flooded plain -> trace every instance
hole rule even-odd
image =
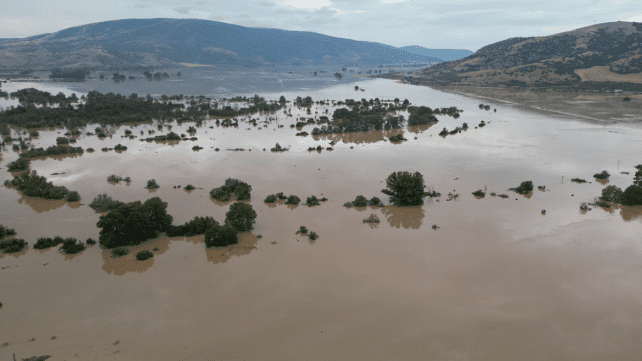
[[[636,165],[642,163],[642,129],[625,124],[605,124],[499,102],[377,79],[307,91],[258,93],[270,99],[311,95],[312,99],[407,99],[414,105],[463,108],[460,119],[438,115],[439,124],[399,130],[300,137],[290,125],[306,113],[292,106],[293,118],[280,112],[259,115],[256,127],[239,118],[239,128],[218,126],[212,118],[196,128],[197,141],[141,142],[139,138],[167,133],[153,124],[112,127],[112,138],[78,135],[76,146],[96,149],[75,157],[33,159],[30,167],[56,184],[81,193],[81,202],[50,201],[23,196],[15,189],[0,187],[0,223],[16,230],[31,246],[40,237],[98,238],[98,216],[87,204],[101,192],[123,202],[161,197],[177,226],[197,216],[211,216],[222,223],[230,204],[211,200],[208,192],[232,176],[252,185],[251,204],[258,214],[254,231],[242,234],[236,246],[205,249],[202,236],[170,238],[163,236],[131,248],[129,255],[118,259],[96,245],[70,257],[51,249],[40,251],[30,248],[16,254],[0,254],[0,358],[52,355],[51,360],[251,360],[363,360],[605,360],[637,360],[642,352],[642,207],[579,208],[580,202],[591,202],[605,187],[591,176],[605,169],[612,175],[607,185],[630,186]],[[389,205],[383,190],[388,174],[399,170],[423,173],[426,185],[443,194],[420,207],[400,208]],[[277,192],[330,199],[315,207],[263,203],[266,196]],[[386,207],[344,208],[358,195],[381,197]],[[65,129],[40,129],[34,147],[52,146]],[[11,177],[5,166],[19,156],[10,148],[1,154],[0,184]],[[508,190],[526,180],[547,188],[524,196]],[[302,225],[321,236],[314,242],[295,233]],[[467,121],[470,129],[441,138],[441,128],[454,129]],[[132,177],[132,183],[107,183],[110,174]],[[136,261],[136,251],[155,249],[153,259]],[[398,144],[382,139],[400,132],[409,140]],[[172,124],[172,132],[183,133],[195,123]],[[155,179],[161,187],[151,192],[144,188],[147,179]],[[382,220],[377,226],[361,220],[374,213]],[[125,152],[100,151],[120,143],[128,147]],[[313,105],[311,116],[324,114],[325,106]],[[269,151],[277,142],[290,150],[277,153]],[[484,199],[470,194],[479,189],[488,189]],[[488,195],[493,191],[510,195],[505,199]],[[570,183],[573,177],[584,178],[591,183]],[[491,111],[479,110],[479,103],[491,104]],[[123,138],[127,128],[139,139]],[[197,187],[191,192],[182,189],[187,183]],[[448,192],[460,194],[448,202]],[[321,144],[323,151],[307,151]],[[487,126],[475,128],[482,119]]]

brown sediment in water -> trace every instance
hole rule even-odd
[[[232,202],[216,202],[209,197],[209,190],[222,185],[229,176],[252,185],[251,202],[258,215],[254,231],[240,235],[239,245],[206,249],[202,237],[160,237],[130,248],[130,254],[118,259],[97,244],[70,258],[53,249],[40,252],[25,250],[16,255],[0,254],[2,288],[0,341],[10,345],[0,350],[0,357],[51,354],[57,359],[105,359],[116,355],[121,360],[191,360],[221,357],[325,360],[332,359],[415,360],[438,359],[527,359],[535,355],[548,359],[633,360],[642,352],[642,312],[641,261],[642,207],[595,207],[582,215],[578,204],[601,194],[602,183],[578,185],[568,181],[575,176],[587,179],[604,168],[612,174],[609,184],[627,187],[642,154],[621,145],[638,143],[642,133],[634,127],[595,125],[570,118],[558,119],[510,105],[499,105],[497,114],[477,109],[479,100],[386,81],[368,83],[368,94],[389,98],[389,93],[429,107],[459,105],[466,110],[459,119],[441,116],[436,128],[428,126],[402,145],[348,138],[337,138],[334,152],[308,153],[313,137],[297,138],[288,126],[296,119],[278,119],[286,128],[270,124],[267,132],[231,128],[199,129],[197,135],[205,150],[191,152],[192,142],[169,144],[80,136],[76,146],[100,148],[120,143],[129,148],[122,154],[96,152],[60,162],[50,158],[31,162],[39,174],[66,173],[49,179],[81,194],[78,208],[22,196],[17,190],[0,186],[0,223],[15,229],[32,246],[38,237],[98,238],[98,214],[86,205],[102,192],[123,203],[160,196],[177,226],[197,216],[211,216],[221,223]],[[427,199],[422,207],[393,207],[381,192],[388,174],[401,170],[422,172],[426,185],[443,194],[440,198]],[[266,195],[280,193],[330,198],[317,207],[263,203]],[[382,198],[386,207],[345,208],[341,205],[361,194]],[[435,136],[441,128],[476,123],[494,120],[485,127],[442,138]],[[547,189],[524,198],[507,190],[526,179]],[[259,149],[272,147],[276,143],[293,148],[288,152],[214,152],[210,147]],[[105,180],[111,173],[133,178],[130,187],[110,186]],[[295,233],[302,225],[321,236],[314,243]],[[51,144],[57,134],[43,131],[37,146]],[[355,92],[348,85],[344,93],[311,96],[342,99]],[[381,219],[379,226],[365,225],[362,220],[373,213]],[[190,193],[172,187],[189,183],[204,188]],[[152,193],[144,188],[148,179],[154,179],[162,186]],[[137,262],[135,254],[150,249],[155,257]],[[476,200],[471,192],[487,186],[486,198]],[[131,129],[136,134],[156,127],[145,123]],[[171,129],[180,135],[191,123],[187,122]],[[449,191],[461,194],[456,201],[445,202]],[[509,194],[509,200],[488,195],[492,191]],[[17,158],[17,154],[6,153],[3,165]],[[10,177],[0,171],[0,183]]]

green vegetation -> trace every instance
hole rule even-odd
[[[192,186],[194,185],[189,184],[183,188],[185,189],[183,190],[190,191],[196,189],[196,187]]]
[[[327,198],[318,199],[315,195],[308,197],[306,201],[306,205],[309,207],[318,205],[322,204],[319,202],[323,202],[327,201]]]
[[[139,252],[136,254],[136,259],[140,261],[143,261],[151,258],[154,256],[152,252],[148,250],[144,250]]]
[[[66,240],[59,236],[57,236],[53,238],[53,239],[49,237],[44,237],[38,238],[36,243],[34,244],[33,248],[36,249],[44,249],[57,246],[57,245],[61,244]]]
[[[582,183],[586,183],[586,180],[578,178],[573,178],[572,177],[571,182],[580,183],[580,184]]]
[[[7,236],[11,236],[17,234],[15,230],[13,229],[8,228],[2,225],[0,225],[0,239],[1,239]]]
[[[126,204],[117,200],[113,200],[106,194],[100,194],[94,198],[94,200],[90,203],[89,207],[100,213],[110,211],[118,208]]]
[[[257,215],[253,209],[251,205],[240,202],[238,202],[231,205],[229,210],[226,214],[225,224],[233,227],[236,231],[240,232],[244,232],[249,231],[253,228]]]
[[[308,237],[310,240],[315,241],[319,237],[317,233],[315,232],[310,232],[308,236]]]
[[[286,148],[282,148],[279,143],[276,143],[275,147],[271,148],[271,151],[274,152],[279,152],[288,151],[288,149]]]
[[[383,189],[381,192],[389,196],[390,198],[389,202],[398,206],[414,206],[423,204],[423,198],[428,195],[424,190],[425,188],[423,177],[418,171],[413,174],[403,171],[405,172],[395,172],[389,175],[386,181],[387,189]]]
[[[10,240],[6,240],[0,241],[0,250],[1,250],[5,253],[16,253],[22,251],[29,244],[22,239],[8,239]]]
[[[474,192],[472,192],[473,195],[477,197],[483,197],[481,198],[485,197],[485,192],[480,189],[481,190],[478,190]],[[500,196],[501,198],[501,195]]]
[[[97,242],[93,239],[91,238],[89,238],[86,240],[86,244],[89,245],[95,245],[96,243]]]
[[[205,234],[208,229],[219,225],[219,223],[212,218],[208,216],[204,217],[197,217],[192,220],[182,225],[178,226],[172,226],[168,228],[166,232],[167,236],[172,237],[185,236],[190,237],[192,236]]]
[[[398,142],[407,141],[407,139],[403,137],[403,135],[402,134],[399,134],[392,136],[388,138],[391,142]]]
[[[108,175],[107,181],[110,182],[119,183],[120,181],[131,182],[131,178],[130,177],[126,177],[124,178],[120,176],[115,176],[117,175],[113,174],[109,176]]]
[[[433,111],[431,108],[423,106],[417,107],[412,106],[408,108],[410,115],[408,121],[408,126],[428,124],[438,122],[438,119],[433,115]],[[452,114],[455,114],[454,110]]]
[[[77,191],[70,191],[67,196],[67,201],[72,202],[80,201],[82,199]]]
[[[523,195],[533,191],[533,185],[532,181],[524,181],[518,187],[514,188],[510,188],[510,190],[514,191],[519,194]]]
[[[297,234],[306,234],[308,233],[308,229],[304,226],[300,226],[300,229],[296,232],[294,233]]]
[[[251,197],[251,189],[252,189],[250,185],[237,179],[227,178],[223,186],[215,188],[210,191],[210,196],[215,199],[221,202],[226,202],[230,200],[233,193],[235,195],[237,200],[240,201],[249,200]]]
[[[205,244],[207,248],[214,247],[223,247],[234,244],[238,243],[238,237],[237,239],[238,232],[235,228],[229,225],[225,225],[221,226],[217,225],[208,229],[205,234]]]
[[[276,195],[272,194],[273,195],[268,195],[264,201],[266,203],[275,203],[277,201],[278,197]]]
[[[117,247],[119,248],[114,248],[111,253],[112,257],[115,258],[119,258],[126,255],[130,253],[129,249],[122,247]]]
[[[82,154],[83,152],[82,147],[65,146],[59,145],[55,145],[45,148],[47,149],[39,148],[33,148],[20,155],[21,158],[35,158],[40,157],[60,155],[73,154]]]
[[[605,170],[600,173],[598,173],[594,174],[594,178],[602,180],[609,179],[610,175],[608,172],[608,171]]]
[[[23,193],[24,195],[32,197],[38,197],[46,199],[62,199],[68,196],[70,193],[66,187],[62,186],[54,186],[51,182],[47,182],[46,176],[38,176],[35,170],[30,173],[26,172],[15,176],[13,180],[5,182],[5,186],[9,185],[15,187]]]
[[[146,189],[155,189],[161,187],[156,183],[155,179],[152,179],[147,181]]]
[[[142,205],[140,201],[128,203],[113,210],[109,213],[100,217],[96,227],[101,228],[99,240],[101,245],[107,248],[112,248],[120,246],[136,245],[157,236],[157,232],[163,232],[168,230],[171,226],[172,220],[172,216],[166,213],[167,203],[162,201],[157,196],[146,201]]]
[[[285,204],[294,205],[298,205],[301,201],[299,197],[295,195],[290,195],[285,202]]]
[[[380,223],[380,221],[379,217],[375,214],[373,212],[368,218],[364,219],[363,218],[363,223]]]
[[[65,137],[57,137],[56,140],[56,142],[58,145],[69,144],[70,141],[69,138]]]
[[[60,248],[65,254],[75,254],[80,252],[87,248],[86,247],[86,246],[74,238],[68,238],[63,241],[63,242]]]
[[[127,150],[127,147],[122,145],[120,143],[118,144],[114,147],[114,150],[119,151],[123,151]]]
[[[25,157],[21,157],[14,161],[8,164],[8,171],[11,172],[15,172],[27,170],[30,166],[30,160]]]

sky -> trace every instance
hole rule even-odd
[[[0,7],[0,38],[18,38],[54,32],[67,28],[92,23],[128,18],[194,18],[218,21],[252,27],[262,27],[315,32],[331,36],[383,43],[397,47],[415,45],[436,49],[466,49],[475,51],[486,45],[513,37],[543,36],[604,22],[621,21],[642,21],[642,8],[638,0],[535,0],[531,1],[467,0],[234,0],[230,1],[174,0],[21,0],[4,2]]]

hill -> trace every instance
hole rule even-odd
[[[642,23],[612,22],[599,24],[549,36],[521,38],[512,38],[483,47],[473,54],[462,59],[436,64],[415,73],[418,78],[412,81],[434,84],[453,85],[548,87],[555,86],[578,87],[597,87],[640,88],[642,84]]]
[[[430,49],[419,46],[405,46],[398,49],[419,55],[438,58],[444,61],[448,61],[457,60],[468,56],[474,53],[470,50],[452,49]]]
[[[227,64],[231,65],[258,66],[269,64],[290,64],[294,65],[317,64],[372,64],[419,63],[428,64],[440,61],[436,58],[423,56],[407,52],[388,45],[333,37],[311,32],[303,32],[261,28],[252,28],[208,20],[190,19],[127,19],[92,24],[69,28],[55,33],[39,35],[21,39],[0,39],[0,69],[49,69],[53,67],[116,68],[127,68],[151,66],[176,66],[182,63],[209,65]]]

